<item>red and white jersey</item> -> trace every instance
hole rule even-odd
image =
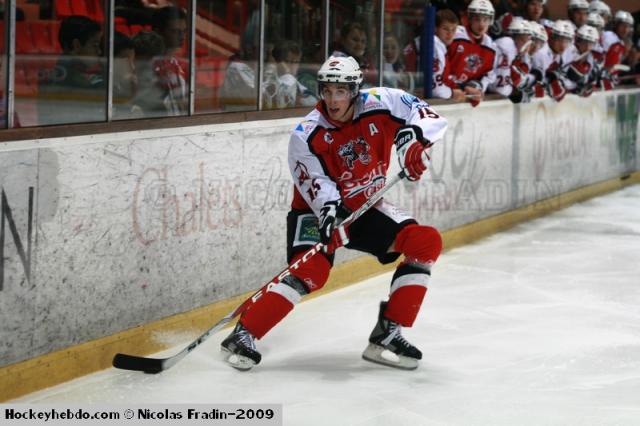
[[[489,85],[488,90],[491,92],[497,93],[507,97],[511,94],[512,90],[511,73],[511,66],[517,55],[518,54],[514,40],[510,37],[502,37],[495,41],[497,49],[497,66],[495,70],[496,79],[493,83]]]
[[[622,63],[624,55],[624,43],[620,39],[616,33],[611,31],[605,31],[603,35],[603,51],[605,52],[604,65],[605,68],[609,68],[614,65]]]
[[[541,71],[543,75],[547,71],[552,71],[562,69],[562,67],[571,62],[573,58],[570,48],[565,49],[565,51],[560,54],[556,54],[548,45],[545,45],[535,53],[532,59],[532,67]]]
[[[567,49],[569,52],[569,67],[573,67],[581,74],[585,76],[583,83],[587,83],[589,75],[595,66],[595,60],[592,51],[584,55],[579,52],[575,45],[573,45]],[[570,78],[563,78],[563,81],[567,90],[571,92],[579,88],[577,83]]]
[[[446,52],[447,54],[447,48],[443,42],[438,37],[434,35],[434,51],[433,66],[432,89],[432,97],[437,98],[450,99],[453,93],[452,89],[443,82],[448,73]]]
[[[292,132],[289,145],[289,166],[294,182],[293,209],[305,210],[310,208],[317,216],[325,202],[341,199],[350,210],[357,209],[378,190],[384,186],[396,132],[403,125],[416,125],[422,130],[423,138],[433,144],[442,138],[447,128],[447,120],[439,115],[424,101],[401,90],[379,87],[361,91],[356,100],[353,120],[346,123],[337,123],[330,119],[321,100],[317,105]]]
[[[463,26],[458,26],[454,40],[448,48],[449,74],[445,83],[452,87],[461,85],[471,80],[475,80],[481,83],[484,92],[490,84],[495,81],[495,72],[497,57],[495,44],[489,36],[485,34],[480,40],[470,37],[468,29]]]

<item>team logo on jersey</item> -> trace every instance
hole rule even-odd
[[[466,71],[472,74],[475,73],[481,68],[484,63],[483,59],[478,55],[476,54],[472,54],[465,58],[465,71]]]
[[[440,68],[440,62],[439,58],[434,58],[433,61],[433,72],[437,72]]]
[[[457,52],[457,53],[461,53],[464,52],[464,46],[462,45],[458,45],[457,50],[456,48]]]
[[[301,161],[297,161],[294,170],[295,174],[296,173],[299,186],[301,186],[305,181],[310,179],[310,174],[309,176],[308,170],[305,164],[300,162]]]
[[[344,163],[349,169],[353,169],[356,161],[360,161],[367,166],[371,160],[371,155],[369,154],[370,148],[369,144],[361,137],[356,140],[351,140],[347,143],[339,147],[338,154],[343,159]]]
[[[335,141],[329,132],[325,132],[324,137],[323,135],[324,140],[327,144],[331,144]]]

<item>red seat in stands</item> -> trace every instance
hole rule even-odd
[[[70,5],[69,0],[55,0],[54,7],[56,16],[59,19],[67,17],[73,15],[73,12]]]
[[[24,21],[19,21],[21,22],[16,22],[16,43],[15,48],[16,54],[26,54],[37,53],[37,50],[34,44],[28,22]]]

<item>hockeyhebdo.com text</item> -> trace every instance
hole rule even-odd
[[[0,418],[4,424],[27,424],[32,425],[55,424],[72,424],[77,423],[94,424],[137,423],[141,421],[152,424],[158,422],[177,421],[181,424],[202,424],[202,422],[213,423],[217,425],[254,425],[273,426],[282,425],[282,405],[274,404],[174,404],[160,405],[156,404],[144,407],[102,406],[67,407],[61,406],[46,406],[4,405],[0,409]]]

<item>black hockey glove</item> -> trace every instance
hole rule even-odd
[[[339,231],[334,234],[334,229],[339,226],[341,222],[351,214],[350,210],[344,206],[341,200],[326,202],[320,210],[319,223],[320,242],[324,244],[323,250],[327,253],[331,254],[338,248],[348,244],[349,240],[348,234],[346,228],[339,228]]]

